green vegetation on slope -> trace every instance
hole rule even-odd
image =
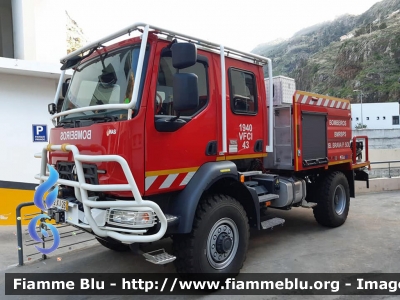
[[[290,39],[279,43],[267,43],[259,46],[252,52],[269,57],[273,60],[274,75],[282,75],[295,78],[298,89],[350,99],[355,101],[358,94],[354,92],[355,88],[364,92],[363,102],[377,102],[396,101],[400,100],[400,29],[400,0],[384,0],[374,5],[366,12],[359,16],[345,15],[333,21],[320,24],[301,30]],[[339,41],[345,35],[350,38]]]

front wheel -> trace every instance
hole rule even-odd
[[[317,206],[313,208],[315,218],[319,224],[329,227],[337,227],[342,225],[346,220],[348,215],[350,203],[350,196],[349,185],[346,176],[341,172],[334,172],[323,179],[318,199]]]
[[[174,235],[173,242],[174,253],[177,258],[175,264],[178,273],[223,273],[238,274],[242,266],[246,256],[249,239],[249,227],[246,213],[241,204],[232,197],[225,195],[211,195],[201,200],[198,206],[191,233],[186,235]]]

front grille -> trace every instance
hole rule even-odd
[[[61,161],[57,163],[57,170],[59,174],[59,178],[62,179],[74,181],[78,181],[78,178],[76,170],[75,163],[71,162],[67,162]],[[83,164],[83,169],[86,183],[97,185],[98,185],[98,181],[97,166],[93,164]]]

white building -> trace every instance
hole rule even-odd
[[[362,123],[366,129],[400,129],[400,104],[397,102],[387,102],[385,103],[371,103],[355,104],[351,104],[352,118],[352,129],[356,129],[356,127],[361,128]]]
[[[46,124],[48,132],[52,124],[47,109],[47,105],[53,102],[60,73],[60,67],[59,58],[66,54],[66,16],[63,1],[45,0],[0,0],[0,107],[1,115],[0,122],[2,129],[0,133],[0,138],[3,143],[3,148],[0,162],[3,170],[0,174],[0,188],[7,186],[18,186],[18,183],[37,183],[33,175],[38,172],[38,160],[33,159],[33,154],[41,151],[46,142],[33,142],[32,124]]]
[[[41,151],[48,141],[33,141],[33,124],[47,125],[47,137],[52,125],[46,105],[54,101],[60,70],[59,58],[67,54],[66,16],[64,6],[64,0],[0,0],[0,127],[1,152],[0,161],[1,168],[0,175],[0,225],[14,225],[16,218],[15,213],[16,207],[19,203],[33,201],[34,187],[39,183],[33,176],[39,172],[40,161],[34,158],[34,154]],[[23,213],[31,213],[35,211],[35,206],[25,208]]]

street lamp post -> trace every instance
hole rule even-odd
[[[362,102],[363,92],[360,90],[353,90],[353,92],[360,92],[361,106],[361,126],[362,124],[361,128],[363,129],[364,128],[363,125],[363,111],[362,107],[363,101]]]

